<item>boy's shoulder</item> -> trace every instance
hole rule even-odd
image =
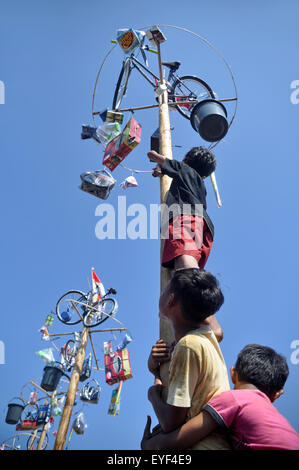
[[[218,351],[219,347],[216,337],[209,326],[204,325],[196,329],[190,331],[179,340],[175,347],[175,351],[178,351],[186,349],[192,349],[195,353],[200,354],[203,350],[212,348],[212,349],[216,348]]]

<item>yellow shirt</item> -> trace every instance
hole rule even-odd
[[[173,353],[170,365],[168,390],[167,403],[174,406],[189,408],[187,418],[189,420],[200,412],[205,404],[215,396],[230,389],[227,371],[223,356],[216,338],[211,329],[207,325],[192,331],[178,341]],[[227,449],[231,448],[222,434],[214,432],[204,439],[192,447],[192,449],[204,449],[208,450]]]

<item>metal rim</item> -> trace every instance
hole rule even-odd
[[[194,36],[203,42],[209,47],[213,49],[223,62],[225,66],[228,71],[232,81],[235,93],[235,106],[232,117],[228,125],[228,130],[229,130],[235,118],[237,110],[238,98],[238,93],[236,84],[234,76],[231,68],[229,64],[220,51],[209,41],[205,38],[194,32],[186,28],[174,25],[164,24],[156,24],[135,28],[141,30],[147,30],[155,26],[163,28],[164,27],[176,29],[190,34]],[[97,75],[92,98],[92,119],[95,127],[97,127],[93,113],[94,111],[95,95],[101,71],[107,59],[112,52],[118,44],[114,44],[110,50],[108,51],[101,64]],[[209,150],[215,148],[221,141],[221,140],[208,147]],[[144,172],[139,170],[138,172]]]

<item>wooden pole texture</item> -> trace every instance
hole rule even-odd
[[[159,96],[159,150],[161,154],[170,159],[172,159],[172,152],[171,135],[168,102],[168,94],[166,90]],[[162,319],[160,319],[160,338],[164,340],[170,346],[174,339],[173,333],[168,323]],[[160,179],[160,203],[164,204],[166,200],[168,192],[172,179],[166,175],[163,175]],[[162,292],[170,279],[170,271],[162,267],[160,262],[161,269],[160,274],[160,290]],[[168,379],[168,365],[166,364],[161,366],[160,373],[162,381],[165,386],[164,399],[166,399]],[[160,85],[166,84],[163,75],[160,45],[161,44],[157,43],[160,78]],[[161,238],[160,249],[160,260],[162,256],[165,240]],[[161,220],[161,227],[162,225],[162,218]]]
[[[80,375],[81,374],[84,360],[89,337],[89,329],[85,326],[82,333],[81,342],[77,354],[67,394],[65,404],[61,418],[58,430],[54,447],[54,450],[64,450],[69,425],[76,396]]]

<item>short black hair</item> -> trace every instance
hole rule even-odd
[[[187,165],[191,167],[198,172],[201,177],[206,177],[215,171],[217,164],[216,158],[213,153],[206,148],[199,146],[201,147],[193,147],[185,156],[183,160]]]
[[[197,325],[220,309],[224,301],[224,297],[217,280],[210,272],[196,268],[186,268],[184,269],[180,269],[175,272],[170,282],[170,292],[174,293],[176,298],[180,303],[183,316],[193,324]]]
[[[277,353],[276,351],[269,347],[256,344],[249,344],[242,349],[238,356],[235,366],[240,381],[248,382],[252,384],[269,397],[274,393],[282,389],[286,381],[289,374],[289,369],[285,357]]]

